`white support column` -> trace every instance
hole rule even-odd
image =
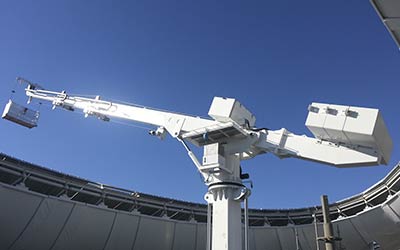
[[[209,189],[205,197],[206,201],[210,204],[212,204],[212,234],[211,250],[242,250],[243,245],[242,241],[243,235],[242,230],[242,213],[241,202],[250,195],[250,191],[243,185],[240,176],[240,158],[236,155],[224,155],[225,170],[218,171],[212,174],[212,180],[209,184]]]
[[[235,200],[240,194],[240,187],[231,187],[225,186],[223,187],[218,187],[211,190],[213,207],[212,230],[212,250],[242,250],[242,239],[241,206],[241,200]]]

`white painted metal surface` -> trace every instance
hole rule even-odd
[[[208,115],[218,121],[223,122],[227,122],[231,121],[236,123],[242,126],[254,127],[256,118],[253,114],[249,111],[238,101],[234,99],[230,98],[214,97],[208,113]]]
[[[296,135],[284,129],[274,131],[254,128],[256,117],[235,99],[215,97],[208,114],[216,120],[207,119],[148,108],[116,103],[103,100],[98,96],[94,99],[67,95],[65,91],[61,92],[56,92],[38,89],[28,81],[18,78],[22,83],[27,83],[26,94],[31,100],[33,98],[52,102],[54,108],[59,107],[69,110],[82,110],[85,116],[94,116],[106,122],[115,117],[153,125],[158,128],[149,133],[162,139],[167,131],[172,137],[178,139],[184,146],[195,165],[202,174],[205,182],[209,189],[206,195],[206,200],[213,205],[212,242],[212,250],[242,250],[241,202],[248,197],[250,193],[242,183],[240,167],[240,161],[251,158],[259,154],[272,153],[282,158],[289,157],[295,157],[339,166],[352,167],[362,165],[374,165],[388,162],[390,155],[385,150],[392,147],[377,143],[376,135],[386,135],[384,124],[378,115],[378,111],[370,112],[359,108],[345,111],[347,115],[355,116],[355,126],[353,121],[347,121],[347,117],[328,117],[326,113],[333,112],[342,113],[342,106],[336,106],[326,109],[325,113],[317,114],[310,123],[311,130],[315,127],[317,138]],[[204,156],[201,164],[185,142],[185,138],[197,146],[204,146]],[[362,132],[357,124],[361,122],[368,128]],[[317,131],[329,131],[329,138]],[[383,125],[377,132],[372,128],[377,127],[375,123]],[[320,126],[322,119],[324,123]],[[389,142],[384,140],[383,144]],[[163,242],[161,238],[158,242]]]
[[[357,145],[378,150],[380,155],[382,156],[382,163],[387,164],[390,157],[393,146],[393,144],[381,114],[378,109],[355,107],[351,106],[337,105],[318,103],[312,103],[309,108],[308,116],[306,121],[306,125],[316,138],[340,144],[343,144],[348,146]]]

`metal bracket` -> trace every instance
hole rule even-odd
[[[182,118],[170,117],[166,119],[165,126],[166,130],[170,133],[173,138],[175,138],[179,136],[183,125],[185,121],[185,118]]]

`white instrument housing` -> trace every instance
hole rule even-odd
[[[208,115],[217,121],[223,122],[227,122],[232,121],[242,126],[254,127],[256,119],[254,115],[249,111],[238,101],[232,98],[214,97],[208,113]]]
[[[381,163],[388,164],[393,146],[393,144],[381,114],[378,109],[367,108],[348,106],[319,103],[312,103],[309,107],[309,113],[306,121],[306,125],[316,138],[348,146],[360,146],[370,148],[377,150],[381,158]]]

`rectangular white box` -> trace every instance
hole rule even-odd
[[[393,146],[392,141],[382,117],[378,109],[356,107],[318,103],[312,103],[309,107],[309,113],[306,121],[306,125],[316,138],[329,141],[336,143],[343,143],[352,146],[361,146],[373,148],[378,151],[382,157],[383,163],[388,164]]]
[[[242,126],[249,125],[247,126],[253,127],[255,124],[255,116],[249,111],[238,101],[234,99],[230,98],[214,97],[213,101],[209,110],[208,115],[218,121],[223,122],[227,122],[232,121],[237,123]]]
[[[209,172],[209,171],[213,172],[223,170],[230,173],[231,171],[232,170],[226,168],[225,161],[225,159],[221,154],[220,150],[222,149],[218,143],[212,143],[214,144],[209,144],[204,146],[204,155],[202,161],[202,167],[199,169],[203,172]]]

